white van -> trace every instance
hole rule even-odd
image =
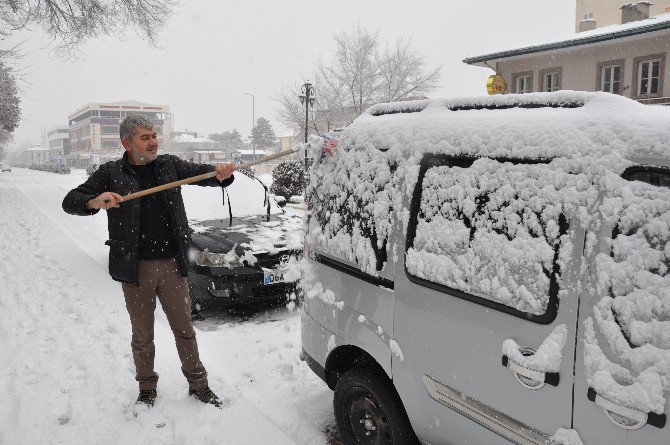
[[[408,443],[442,444],[555,443],[618,444],[670,444],[670,428],[667,423],[670,376],[670,108],[647,106],[613,94],[564,92],[392,103],[373,106],[342,132],[334,157],[323,156],[312,166],[308,200],[307,262],[304,281],[305,301],[302,323],[303,358],[334,392],[335,416],[345,444]]]

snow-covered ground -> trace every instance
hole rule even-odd
[[[162,310],[157,310],[156,331],[156,370],[160,375],[157,405],[152,409],[140,412],[136,418],[129,409],[138,393],[130,347],[130,326],[120,286],[107,275],[106,218],[104,211],[93,217],[77,217],[64,214],[60,205],[66,192],[86,179],[83,169],[62,175],[16,168],[10,173],[0,173],[0,358],[0,444],[123,444],[127,443],[160,444],[325,444],[329,440],[324,432],[333,427],[332,393],[300,359],[300,310],[276,309],[245,316],[219,314],[195,323],[202,360],[208,369],[211,388],[226,400],[222,411],[187,397],[187,384],[181,373],[172,335]],[[211,199],[215,190],[199,189],[203,200]]]

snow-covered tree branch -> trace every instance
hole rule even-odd
[[[133,29],[148,39],[150,43],[155,44],[157,34],[164,26],[172,11],[174,0],[41,0],[37,1],[25,0],[0,0],[0,37],[7,37],[17,31],[37,27],[41,28],[58,42],[57,49],[70,51],[87,39],[108,34],[123,34],[129,29]]]

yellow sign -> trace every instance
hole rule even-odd
[[[498,74],[489,76],[487,83],[487,91],[489,95],[500,94],[504,94],[507,86],[504,77]]]

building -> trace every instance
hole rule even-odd
[[[575,32],[581,32],[605,26],[626,23],[624,15],[621,10],[625,6],[623,0],[576,0],[575,28]],[[634,9],[628,8],[628,11],[633,14],[637,13],[641,14],[637,20],[664,13],[664,8],[663,4],[656,4],[648,2],[639,2]]]
[[[52,152],[47,148],[42,147],[39,145],[35,145],[21,152],[20,164],[25,165],[43,165],[52,163]]]
[[[166,142],[171,140],[172,126],[172,116],[167,105],[156,105],[130,100],[111,103],[90,103],[75,111],[69,115],[70,151],[66,158],[68,165],[75,167],[85,167],[90,164],[97,164],[119,158],[123,153],[119,135],[119,124],[126,116],[134,114],[141,114],[150,118],[154,123],[160,146],[164,146]]]
[[[657,16],[582,32],[562,40],[493,53],[465,59],[465,63],[494,69],[496,75],[488,79],[501,78],[501,93],[521,93],[562,90],[604,91],[625,96],[649,104],[670,104],[670,78],[666,61],[670,43],[670,12]],[[623,18],[631,17],[627,9],[636,8],[641,4],[623,5],[620,12]]]
[[[209,159],[209,155],[205,156],[205,153],[216,152],[225,153],[221,148],[222,144],[205,137],[198,137],[196,132],[182,131],[176,131],[170,145],[170,149],[165,151],[178,156],[184,159],[191,160],[198,163],[197,159]],[[217,155],[217,159],[220,159],[220,155]],[[201,154],[196,155],[197,151]]]
[[[50,158],[52,162],[61,165],[66,163],[65,161],[70,151],[69,127],[64,125],[57,125],[47,130],[43,148],[47,148],[51,153]]]
[[[192,162],[197,163],[204,163],[215,164],[230,161],[226,156],[225,152],[221,150],[195,150],[191,153],[193,153]]]
[[[263,158],[272,154],[271,152],[263,150],[243,149],[237,149],[234,154],[234,160],[241,162],[246,162],[258,159]]]
[[[287,150],[293,148],[297,144],[303,141],[300,134],[294,135],[290,133],[279,137],[280,151]]]

